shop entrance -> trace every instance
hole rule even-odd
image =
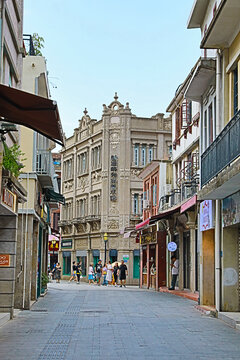
[[[190,289],[190,233],[189,231],[183,233],[183,266],[184,288],[189,289]]]

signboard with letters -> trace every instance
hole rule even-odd
[[[2,203],[3,203],[14,212],[16,212],[16,202],[17,198],[16,194],[12,193],[11,191],[6,188],[3,188],[2,197]]]
[[[117,175],[118,161],[118,156],[116,155],[111,155],[111,164],[110,181],[110,200],[116,202],[117,200],[117,179],[118,173]]]
[[[63,249],[70,248],[71,250],[72,246],[72,239],[65,239],[61,241],[61,248]]]
[[[224,227],[240,223],[240,191],[222,200],[222,223],[223,227]]]
[[[213,213],[212,200],[204,200],[204,201],[200,203],[200,231],[205,231],[214,228],[213,217]]]
[[[10,255],[8,254],[0,254],[0,267],[9,267],[10,265]]]
[[[145,233],[147,234],[142,234],[141,237],[141,244],[146,244],[155,243],[157,242],[157,238],[156,233]]]

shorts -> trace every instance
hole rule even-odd
[[[120,280],[126,280],[126,275],[120,275]]]
[[[101,273],[97,273],[96,276],[97,278],[101,278],[102,274]]]
[[[75,276],[76,275],[76,271],[73,271],[72,275]]]
[[[88,277],[89,280],[93,280],[93,274],[89,274]]]

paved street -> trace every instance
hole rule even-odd
[[[64,283],[59,284],[49,284],[49,293],[34,305],[31,311],[20,312],[17,318],[0,328],[0,360],[66,359],[68,360],[77,359],[156,359],[240,359],[240,332],[229,327],[221,321],[201,314],[194,308],[194,302],[169,294],[142,290],[132,287],[126,288],[102,287]]]

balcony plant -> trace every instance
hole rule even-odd
[[[23,158],[22,158],[25,154],[20,150],[20,146],[16,144],[9,148],[6,144],[7,143],[3,143],[4,145],[3,165],[5,169],[10,171],[17,179],[20,174],[22,168],[23,170],[24,166],[21,162],[27,159]]]

